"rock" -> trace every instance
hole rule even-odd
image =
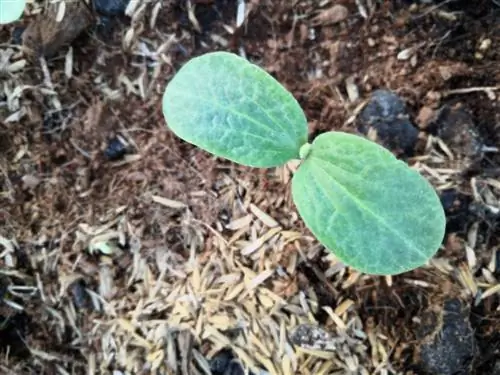
[[[469,314],[468,307],[463,305],[461,301],[455,298],[445,301],[443,309],[439,311],[431,310],[425,312],[422,320],[423,324],[421,328],[422,337],[420,350],[421,362],[423,369],[430,374],[449,375],[466,375],[471,373],[472,365],[477,352],[477,348],[473,329],[469,320]]]
[[[229,365],[233,358],[233,352],[229,349],[222,349],[211,359],[209,363],[211,372],[215,375],[223,375],[226,369]]]
[[[209,361],[210,369],[213,375],[244,375],[245,373],[243,366],[235,359],[233,352],[229,349],[222,349]],[[250,375],[254,375],[251,372]]]
[[[109,160],[118,160],[122,158],[128,151],[128,145],[121,137],[117,136],[109,140],[108,144],[104,152],[106,156]]]
[[[403,154],[409,156],[413,155],[415,147],[418,141],[419,131],[411,122],[407,113],[404,102],[395,94],[387,90],[378,90],[373,92],[371,99],[359,115],[358,119],[359,125],[358,127],[359,131],[366,135],[373,129],[376,133],[375,140],[379,142],[384,146],[397,154]]]
[[[108,16],[120,16],[125,14],[125,11],[130,1],[131,0],[94,0],[94,7],[97,13]]]
[[[307,349],[327,351],[331,350],[332,351],[336,350],[336,341],[332,334],[326,331],[322,328],[318,326],[314,325],[306,324],[301,324],[292,331],[290,335],[290,339],[294,345]]]

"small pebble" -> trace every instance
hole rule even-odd
[[[456,105],[452,107],[445,105],[439,111],[433,125],[436,129],[436,133],[451,150],[455,155],[472,160],[482,159],[482,153],[483,143],[476,128],[472,116],[468,113],[464,107],[460,105]]]
[[[210,369],[213,375],[244,375],[245,373],[243,366],[236,360],[232,351],[232,350],[226,348],[220,351],[209,361]],[[248,374],[253,375],[253,373]]]
[[[487,51],[490,47],[492,43],[491,39],[486,39],[482,40],[479,46],[479,50],[485,52],[483,51]]]
[[[127,144],[121,139],[122,138],[117,136],[109,140],[107,147],[105,150],[105,154],[108,159],[113,161],[121,159],[127,152]]]

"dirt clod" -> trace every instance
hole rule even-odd
[[[422,332],[426,332],[421,349],[421,353],[422,367],[430,374],[451,375],[464,374],[462,375],[470,374],[474,359],[477,354],[476,342],[469,318],[469,310],[459,299],[452,299],[444,302],[444,309],[438,312],[434,311],[429,311],[424,314]]]
[[[64,3],[64,13],[59,22],[58,18],[60,11],[61,3],[57,2],[48,6],[43,13],[37,16],[35,20],[30,23],[22,35],[23,45],[25,51],[29,56],[36,57],[51,57],[57,53],[63,46],[71,44],[76,38],[94,22],[94,17],[87,4],[83,1],[72,1]]]
[[[446,105],[439,109],[434,125],[437,129],[437,134],[445,143],[450,149],[454,153],[460,158],[468,160],[472,162],[477,161],[482,157],[482,151],[483,143],[472,117],[463,105],[459,104],[452,106]]]

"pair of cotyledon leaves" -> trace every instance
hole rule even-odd
[[[439,198],[429,182],[383,147],[360,136],[339,132],[329,132],[319,135],[312,144],[308,144],[308,127],[305,115],[295,98],[278,82],[261,68],[234,54],[225,52],[212,52],[193,59],[184,65],[167,86],[163,98],[163,112],[168,126],[179,138],[215,155],[246,166],[265,168],[280,166],[294,159],[301,159],[301,164],[292,179],[292,198],[306,225],[322,244],[336,255],[344,263],[362,272],[381,275],[399,274],[424,265],[439,249],[444,235],[445,217]]]
[[[6,24],[17,21],[21,16],[24,10],[26,4],[26,0],[0,0],[0,24]]]

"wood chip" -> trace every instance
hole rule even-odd
[[[276,235],[281,231],[281,228],[277,227],[278,228],[273,228],[271,229],[262,236],[245,247],[241,252],[242,255],[247,256],[251,254],[260,249],[261,245],[262,246],[269,240]]]
[[[270,216],[261,210],[255,205],[254,204],[250,204],[250,211],[260,220],[267,226],[271,228],[278,227],[279,223]]]
[[[262,272],[247,283],[247,289],[251,290],[255,288],[263,283],[274,274],[275,271],[271,270],[267,270]]]
[[[242,217],[234,220],[230,222],[230,223],[226,225],[226,229],[233,230],[237,230],[245,228],[245,229],[249,227],[253,220],[253,216],[250,214],[247,215]]]
[[[186,207],[188,206],[184,203],[179,201],[168,199],[160,196],[154,195],[156,196],[152,196],[152,200],[156,203],[158,203],[166,207],[177,209],[187,208]]]

